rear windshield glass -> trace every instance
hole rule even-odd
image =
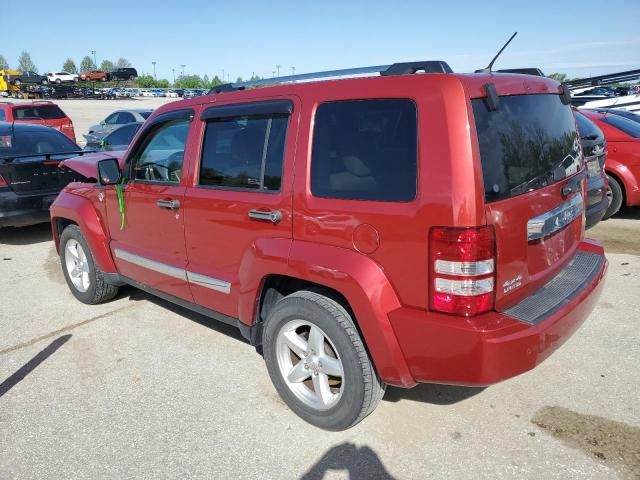
[[[640,138],[640,124],[632,120],[613,114],[615,115],[606,115],[602,120],[607,123],[620,130],[621,130],[628,135],[634,138]]]
[[[578,131],[581,138],[586,139],[592,140],[596,140],[601,137],[603,137],[603,133],[597,125],[581,113],[574,112],[575,117],[577,121]]]
[[[472,100],[473,109],[478,136],[483,174],[486,201],[494,201],[526,193],[559,181],[577,172],[580,168],[580,149],[579,140],[576,130],[576,122],[570,107],[563,105],[558,95],[521,95],[500,97],[498,108],[490,112],[484,99]]]
[[[17,128],[11,136],[4,137],[0,136],[5,141],[0,141],[0,158],[8,156],[33,155],[49,153],[57,153],[72,152],[80,150],[78,146],[70,140],[64,135],[54,130],[48,131],[19,131]]]
[[[50,106],[40,106],[18,107],[14,107],[14,118],[17,120],[22,120],[33,119],[40,120],[63,119],[67,117],[62,110],[54,104]]]

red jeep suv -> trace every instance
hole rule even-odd
[[[288,83],[250,90],[229,84],[206,96],[167,104],[154,112],[124,153],[109,152],[65,161],[65,166],[81,174],[86,181],[69,184],[51,207],[54,236],[69,287],[77,299],[91,305],[114,297],[120,285],[129,284],[239,328],[250,343],[261,349],[276,390],[293,411],[311,424],[330,430],[348,429],[372,412],[383,395],[386,384],[409,388],[421,382],[485,386],[533,369],[572,335],[596,305],[608,265],[602,247],[584,238],[585,168],[568,96],[559,83],[546,78],[513,74],[453,74],[448,67],[417,75],[412,65],[396,64],[375,77]]]

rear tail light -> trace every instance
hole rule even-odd
[[[4,187],[8,186],[7,182],[4,179],[0,174],[0,188],[3,187]]]
[[[493,309],[495,293],[495,233],[492,226],[474,228],[455,228],[433,227],[430,232],[429,242],[431,265],[430,308],[436,311],[462,316],[473,316]]]

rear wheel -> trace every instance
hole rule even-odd
[[[620,209],[622,205],[624,199],[624,195],[621,187],[618,181],[612,176],[608,175],[607,196],[609,200],[609,206],[604,214],[603,219],[607,219],[616,214]]]
[[[56,84],[61,84],[62,82],[60,78],[57,78],[55,81]]]
[[[280,396],[295,413],[309,423],[328,430],[344,430],[358,423],[373,411],[384,394],[385,384],[379,379],[358,332],[349,314],[339,303],[319,293],[308,291],[298,291],[284,298],[276,304],[266,320],[263,343],[266,365],[273,383]]]
[[[21,81],[19,79],[15,79],[17,80],[13,80],[15,81],[13,82],[15,86],[19,86],[21,85]]]
[[[96,264],[86,241],[79,227],[75,225],[70,225],[63,230],[60,240],[60,258],[66,281],[73,295],[82,302],[88,304],[99,304],[112,298],[118,293],[118,287],[106,283],[102,273]]]

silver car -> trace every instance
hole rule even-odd
[[[152,109],[128,109],[124,110],[119,110],[115,111],[109,115],[102,121],[98,124],[90,127],[87,135],[84,135],[87,140],[91,139],[92,143],[98,141],[117,128],[125,124],[137,122],[143,122],[150,116],[153,111]]]

